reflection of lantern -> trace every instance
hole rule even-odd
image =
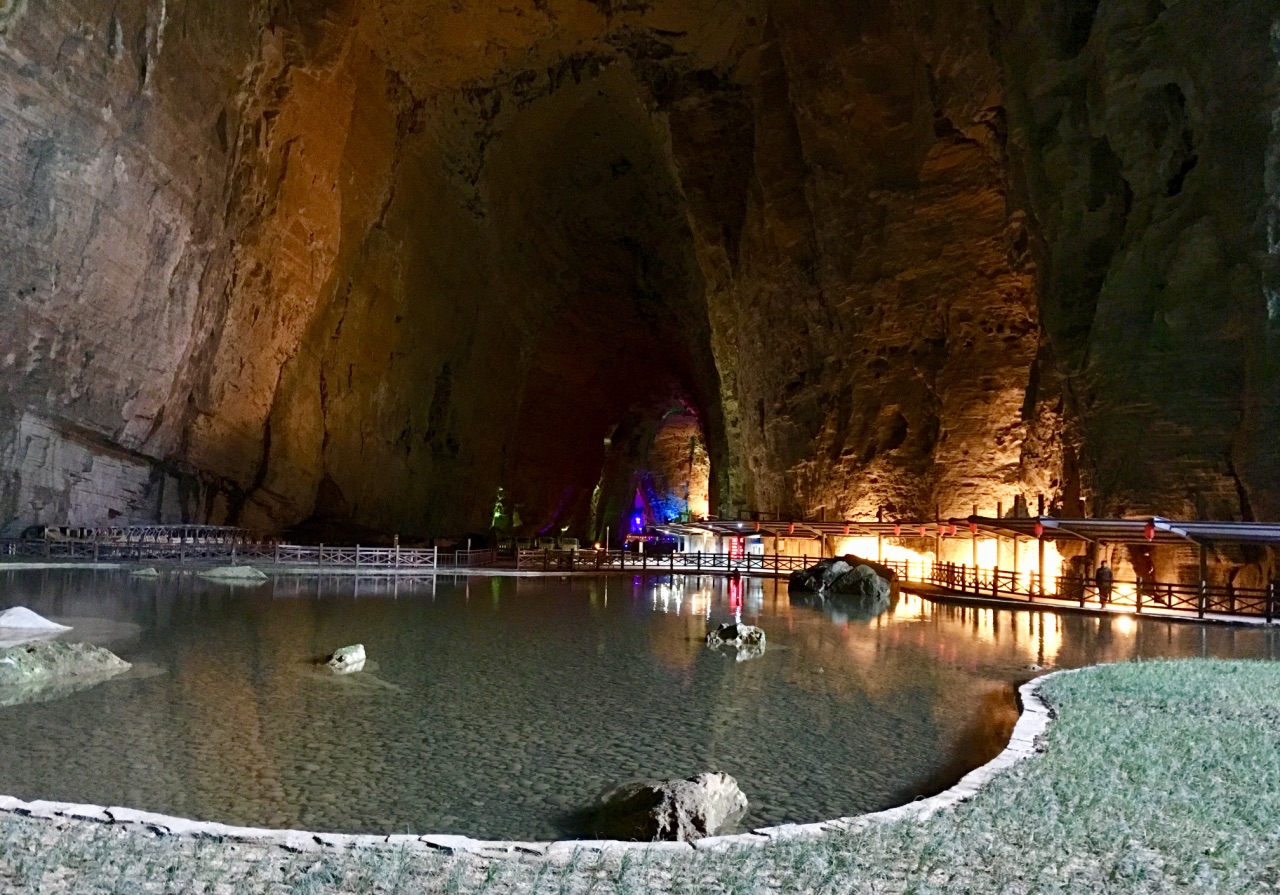
[[[1156,531],[1154,521],[1149,521],[1144,528],[1144,535],[1147,540],[1150,541],[1154,539]]]
[[[1041,522],[1037,521],[1034,527],[1034,533],[1037,538],[1042,538],[1045,530],[1044,526]]]
[[[895,524],[893,530],[895,538],[901,536],[901,524]]]
[[[972,535],[978,535],[978,526],[976,522],[971,521],[969,524],[969,530]]]

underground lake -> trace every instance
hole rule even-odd
[[[0,609],[19,604],[76,627],[64,639],[97,641],[135,665],[128,674],[58,700],[0,708],[0,793],[18,797],[116,805],[232,824],[342,832],[466,834],[478,838],[547,839],[590,835],[585,814],[604,792],[629,781],[723,771],[735,776],[751,803],[743,827],[818,820],[878,810],[941,790],[1002,750],[1018,714],[1014,688],[1044,670],[1139,658],[1205,656],[1275,659],[1280,640],[1271,630],[936,605],[904,593],[878,616],[802,606],[789,598],[785,581],[699,577],[274,577],[256,587],[232,586],[173,571],[149,580],[116,571],[0,570]],[[706,631],[737,614],[768,632],[765,654],[745,661],[704,645]],[[370,659],[365,671],[345,678],[320,673],[315,664],[338,647],[363,643]]]

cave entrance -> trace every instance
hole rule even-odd
[[[592,543],[625,527],[639,492],[648,521],[707,513],[716,499],[709,469],[722,459],[718,375],[712,359],[704,288],[684,203],[661,120],[651,113],[645,94],[623,62],[562,88],[522,109],[488,153],[484,180],[498,240],[500,298],[526,346],[514,434],[508,443],[502,483],[510,512],[502,522],[516,535],[569,535]]]

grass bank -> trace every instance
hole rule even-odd
[[[744,893],[765,892],[1014,895],[1018,893],[1280,893],[1280,663],[1189,660],[1107,666],[1052,678],[1043,693],[1057,713],[1045,753],[998,778],[970,802],[923,822],[905,822],[814,840],[687,856],[582,854],[560,861],[493,861],[385,849],[301,854],[258,846],[165,838],[95,823],[55,823],[11,816],[0,817],[0,891],[27,893],[298,893],[544,893]]]

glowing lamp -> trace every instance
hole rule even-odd
[[[1147,540],[1150,541],[1154,540],[1156,531],[1154,521],[1149,521],[1144,528],[1144,535]]]
[[[1044,526],[1041,522],[1037,521],[1034,527],[1034,533],[1037,538],[1042,538],[1045,530]]]

